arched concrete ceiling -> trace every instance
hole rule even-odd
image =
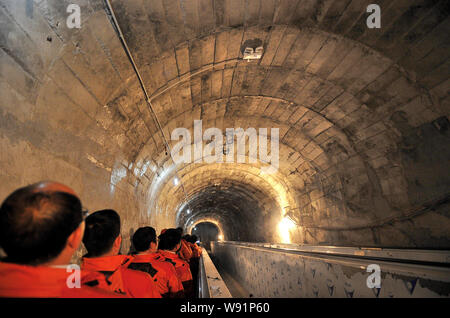
[[[447,167],[450,155],[448,143],[449,89],[449,1],[378,1],[382,11],[382,29],[366,28],[366,7],[371,1],[349,0],[126,0],[112,0],[111,5],[150,96],[153,113],[146,103],[140,86],[107,15],[103,1],[89,1],[83,7],[83,28],[71,32],[57,24],[64,18],[65,4],[53,0],[38,3],[39,21],[35,25],[48,24],[47,29],[57,35],[45,54],[27,55],[10,41],[5,44],[24,68],[28,79],[9,79],[8,85],[25,81],[31,89],[25,99],[33,109],[31,113],[16,111],[19,120],[34,120],[33,130],[65,128],[51,142],[48,151],[55,152],[66,160],[86,169],[100,169],[112,188],[126,188],[138,198],[138,211],[159,229],[208,219],[216,220],[229,238],[256,241],[277,240],[276,225],[286,212],[299,225],[290,235],[295,242],[413,246],[450,243],[445,230],[432,225],[441,222],[448,229],[448,217],[437,210],[423,209],[448,198],[449,179]],[[225,133],[226,128],[280,128],[279,171],[269,176],[261,174],[261,164],[209,164],[195,163],[175,165],[165,146],[164,135],[172,148],[177,143],[169,139],[174,128],[186,127],[193,137],[193,120],[203,120],[203,129],[217,127]],[[241,59],[246,44],[259,41],[264,46],[262,60],[247,62]],[[22,10],[8,2],[1,7],[7,20],[22,14]],[[35,51],[41,46],[23,36],[24,45]],[[31,33],[32,26],[17,18],[15,23]],[[64,134],[78,136],[84,143],[68,142]],[[56,110],[46,106],[59,101],[62,106]],[[179,187],[172,184],[175,174],[181,179]],[[156,117],[163,128],[164,137],[158,127]],[[63,103],[68,95],[72,104]]]
[[[422,38],[424,24],[431,31],[429,23],[445,17],[437,11],[447,6],[442,3],[383,4],[383,17],[390,25],[379,31],[364,28],[366,2],[362,1],[181,1],[133,1],[127,2],[113,1],[114,11],[149,92],[153,108],[167,136],[177,127],[187,127],[193,136],[193,120],[202,119],[204,128],[217,127],[224,132],[229,127],[278,127],[280,131],[280,179],[286,180],[290,194],[289,209],[304,223],[302,214],[313,215],[310,222],[316,226],[333,224],[342,227],[369,224],[375,220],[399,215],[413,206],[407,185],[399,168],[401,161],[398,154],[404,128],[410,129],[448,114],[448,110],[431,98],[430,89],[445,78],[445,70],[433,71],[436,66],[448,65],[448,50],[440,49],[445,54],[439,58],[418,54],[418,47],[425,49]],[[224,219],[227,214],[223,201],[228,202],[229,211],[240,210],[243,216],[233,214],[227,219],[246,224],[245,208],[235,208],[233,198],[239,191],[235,187],[211,193],[211,184],[225,184],[235,172],[233,168],[227,170],[213,165],[195,166],[186,173],[180,168],[183,184],[198,213],[192,216],[201,218],[201,212],[208,209],[211,201],[217,204],[217,215]],[[260,41],[264,48],[263,59],[248,63],[241,58],[247,41]],[[174,190],[160,195],[161,205],[175,212],[175,207],[167,202],[173,200]],[[164,146],[160,139],[148,151],[149,155]],[[232,180],[245,186],[247,172]],[[254,194],[253,198],[237,200],[248,204],[261,200]],[[185,201],[184,193],[179,191],[177,203]],[[264,208],[251,208],[255,211],[268,211]],[[255,180],[253,184],[261,187],[261,181]]]

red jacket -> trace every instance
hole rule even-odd
[[[117,255],[115,256],[111,256],[91,258],[83,257],[81,265],[82,269],[101,273],[106,279],[107,284],[101,284],[101,281],[98,281],[98,287],[135,298],[162,298],[157,288],[152,279],[148,274],[138,271],[127,269],[128,263],[132,260],[132,256],[122,255]],[[90,282],[84,281],[84,283],[96,284],[92,276],[89,278]]]
[[[180,258],[178,254],[171,252],[163,250],[159,250],[157,260],[168,262],[174,266],[178,276],[183,285],[184,290],[187,297],[191,297],[193,294],[193,280],[189,265],[188,263]]]
[[[127,267],[130,269],[139,270],[147,273],[150,275],[157,286],[160,293],[163,297],[172,298],[177,298],[184,297],[184,292],[183,285],[178,277],[174,266],[169,263],[155,259],[160,256],[156,253],[149,254],[136,254]]]
[[[201,249],[197,244],[188,242],[189,246],[190,246],[193,253],[193,258],[200,258],[202,253],[202,251]]]
[[[124,297],[95,287],[90,287],[82,283],[80,288],[68,288],[67,281],[73,273],[63,268],[58,268],[46,266],[32,266],[0,262],[0,297],[41,298],[111,298]],[[85,271],[81,271],[81,281],[93,274]]]
[[[183,239],[181,241],[181,247],[179,252],[178,253],[181,259],[182,259],[188,262],[193,257],[193,253],[189,244],[191,244],[190,243]]]

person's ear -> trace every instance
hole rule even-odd
[[[119,234],[114,241],[112,247],[111,252],[114,254],[112,255],[117,255],[120,251],[122,238],[120,234]]]
[[[80,245],[84,234],[85,226],[85,222],[82,222],[75,231],[71,233],[67,240],[67,246],[74,250],[77,250]]]
[[[119,235],[116,239],[114,243],[115,247],[119,250],[121,246],[122,238],[120,234]]]

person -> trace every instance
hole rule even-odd
[[[81,284],[81,280],[88,281],[92,273],[85,271],[79,271],[78,283],[76,271],[68,270],[69,262],[81,243],[85,226],[81,202],[74,190],[60,183],[49,181],[42,181],[16,190],[5,199],[0,208],[0,244],[7,257],[0,262],[0,297],[22,297],[75,298],[100,298],[120,297],[117,295],[85,284]]]
[[[200,258],[202,253],[201,247],[196,244],[197,240],[198,242],[198,237],[195,235],[189,235],[186,239],[187,243],[188,242],[191,249],[193,253],[193,257],[196,258]]]
[[[179,251],[177,252],[181,259],[182,259],[189,263],[192,257],[193,257],[193,253],[189,245],[182,235],[183,235],[183,229],[180,227],[176,228],[182,238],[181,239],[181,247]]]
[[[158,255],[157,259],[167,262],[173,265],[177,273],[178,277],[182,283],[186,297],[190,298],[194,297],[193,280],[191,272],[188,263],[179,257],[177,253],[181,247],[181,235],[179,231],[175,229],[168,229],[163,231],[159,238],[158,251]]]
[[[185,235],[185,239],[192,251],[192,256],[189,262],[190,269],[193,277],[194,287],[196,291],[198,287],[198,279],[199,263],[201,255],[202,252],[200,247],[196,244],[197,240],[197,236],[195,235]]]
[[[120,217],[116,211],[109,209],[97,211],[86,218],[86,225],[85,234],[83,238],[83,243],[86,248],[87,254],[83,256],[81,265],[82,269],[97,272],[103,276],[108,284],[102,284],[90,281],[90,284],[98,285],[98,287],[135,298],[162,298],[151,277],[147,274],[142,272],[129,269],[127,267],[133,257],[128,255],[119,255],[122,238],[120,234]]]
[[[158,287],[159,291],[163,298],[184,298],[184,289],[182,284],[173,265],[169,263],[158,260],[157,247],[157,238],[155,229],[148,226],[139,228],[134,234],[132,238],[133,243],[136,253],[133,259],[127,267],[134,270],[139,270],[147,273],[151,276]]]

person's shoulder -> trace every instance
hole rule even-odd
[[[160,260],[156,260],[150,264],[154,264],[154,266],[159,268],[170,275],[171,274],[176,273],[175,270],[174,266],[168,262],[167,262]]]
[[[81,288],[77,288],[65,289],[61,296],[64,298],[128,298],[124,295],[118,294],[111,291],[105,290],[100,288],[83,285]]]
[[[156,285],[150,275],[147,273],[140,271],[124,268],[123,271],[123,276],[124,284],[128,287],[126,287],[130,292],[131,297],[136,298],[161,298],[161,296]]]
[[[177,265],[181,267],[185,267],[189,268],[189,263],[186,261],[179,257],[176,260],[176,262],[179,264]]]
[[[124,268],[123,271],[124,275],[129,278],[140,279],[146,280],[147,279],[151,279],[151,277],[146,273],[141,271],[135,270],[128,268]]]
[[[128,286],[128,287],[141,289],[141,286],[144,290],[148,287],[147,286],[152,284],[153,282],[152,277],[148,273],[138,270],[136,270],[128,268],[123,268],[122,271],[122,275],[124,283]]]

